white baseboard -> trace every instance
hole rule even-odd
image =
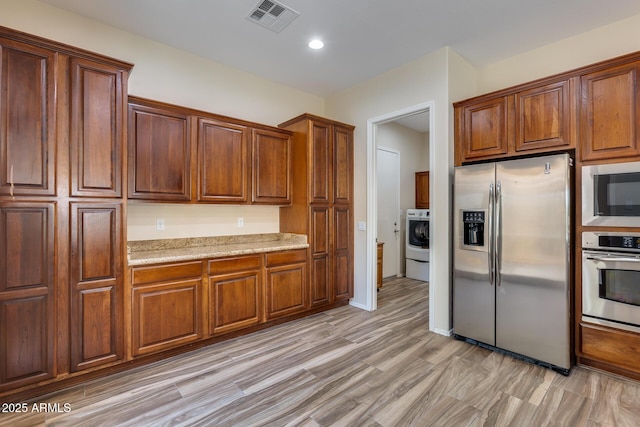
[[[445,330],[446,329],[435,328],[430,331],[444,336],[452,336],[453,332],[453,329]]]
[[[349,304],[350,305],[357,308],[364,310],[369,311],[366,305],[360,304],[353,301],[350,301]]]

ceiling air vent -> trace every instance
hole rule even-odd
[[[284,5],[274,0],[262,0],[251,10],[247,16],[247,19],[273,31],[279,33],[295,19],[299,16],[299,13]]]

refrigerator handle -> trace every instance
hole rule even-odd
[[[501,234],[501,212],[502,208],[501,193],[501,183],[498,181],[496,185],[495,198],[496,202],[495,203],[496,218],[495,223],[495,262],[495,278],[496,286],[501,286],[501,281],[500,273],[501,265],[500,267],[502,253],[501,242],[502,237]]]
[[[488,214],[488,231],[487,235],[489,236],[488,243],[488,260],[489,276],[490,284],[492,287],[495,283],[494,264],[494,253],[493,236],[492,238],[494,232],[493,227],[493,218],[494,196],[494,184],[490,182],[489,189]]]

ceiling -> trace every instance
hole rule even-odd
[[[320,0],[277,0],[300,14],[279,33],[263,27],[247,19],[248,14],[262,1],[249,0],[40,0],[44,3],[68,10],[244,71],[309,93],[326,96],[447,46],[451,47],[473,65],[479,67],[640,13],[640,0]],[[323,38],[326,48],[315,51],[307,47],[308,40],[316,37]]]

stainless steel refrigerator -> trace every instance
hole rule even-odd
[[[465,166],[455,168],[454,195],[454,247],[453,324],[455,337],[474,343],[484,344],[526,357],[566,374],[571,369],[570,293],[571,267],[571,158],[566,154]]]

